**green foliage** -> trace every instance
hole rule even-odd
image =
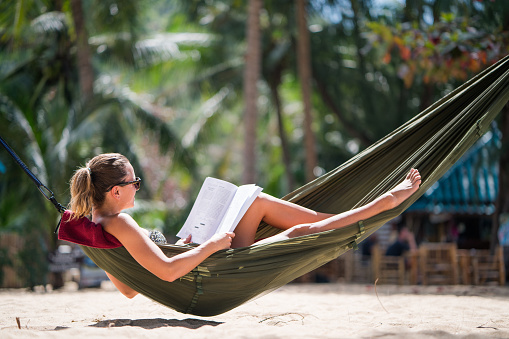
[[[76,34],[68,0],[60,1],[0,1],[0,132],[42,182],[52,189],[62,204],[69,200],[68,181],[74,170],[94,155],[103,152],[120,152],[129,157],[143,182],[136,209],[131,212],[143,227],[160,229],[172,236],[182,224],[204,178],[212,175],[240,184],[243,167],[243,81],[246,23],[246,2],[237,0],[147,1],[82,1],[95,79],[93,96],[85,101],[80,97],[76,53]],[[332,169],[404,122],[445,92],[507,52],[508,1],[415,1],[382,10],[367,0],[337,1],[310,1],[308,18],[311,35],[313,87],[312,103],[320,168],[325,172]],[[265,1],[261,14],[262,38],[262,72],[259,83],[257,160],[260,185],[270,194],[281,196],[291,190],[287,175],[293,176],[295,186],[304,183],[304,158],[301,93],[296,72],[296,21],[293,1]],[[0,151],[0,160],[6,167],[6,173],[0,175],[0,229],[22,233],[31,248],[39,247],[31,254],[28,247],[18,255],[26,267],[25,276],[29,285],[43,283],[45,251],[56,246],[52,231],[58,218],[57,212],[36,190],[33,184],[5,152]],[[289,161],[284,161],[283,140],[287,142]],[[31,270],[32,263],[39,260],[41,265]]]
[[[404,82],[406,87],[410,88],[418,76],[426,84],[445,84],[450,83],[452,78],[463,81],[504,56],[508,53],[508,27],[504,27],[499,15],[495,21],[489,22],[481,20],[486,12],[491,12],[496,5],[502,13],[509,14],[509,6],[502,6],[499,1],[498,4],[486,3],[482,5],[484,10],[477,12],[472,16],[462,16],[458,13],[452,12],[440,13],[440,20],[429,25],[425,25],[421,30],[407,25],[393,27],[377,22],[370,22],[368,26],[371,30],[370,43],[374,45],[382,45],[385,49],[384,55],[382,59],[385,64],[391,63],[392,59],[396,58],[393,63],[398,65],[398,75]]]
[[[82,102],[78,89],[74,42],[68,23],[70,16],[57,12],[43,13],[31,19],[29,26],[24,28],[22,41],[18,41],[14,34],[8,37],[15,47],[10,53],[1,53],[0,82],[0,134],[18,154],[37,177],[54,192],[58,201],[65,205],[69,199],[67,185],[74,169],[85,164],[88,159],[99,152],[121,152],[130,158],[140,176],[144,177],[140,156],[144,154],[136,145],[142,136],[151,135],[157,141],[160,153],[171,153],[176,168],[181,167],[188,176],[194,176],[194,157],[183,147],[170,125],[159,116],[157,107],[143,99],[143,95],[130,91],[128,86],[109,74],[113,71],[121,71],[128,75],[130,70],[125,68],[126,63],[116,69],[109,65],[96,82],[96,94],[86,102]],[[26,175],[13,161],[6,152],[0,152],[0,160],[6,167],[6,173],[0,176],[0,211],[0,228],[21,234],[26,240],[26,247],[18,253],[24,279],[29,287],[44,283],[47,270],[46,251],[54,248],[56,240],[52,232],[58,220],[58,213],[37,191],[35,186]],[[150,184],[140,194],[140,198],[149,197],[151,188]]]

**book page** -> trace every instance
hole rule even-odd
[[[253,184],[248,185],[239,186],[226,213],[221,224],[217,229],[216,233],[230,232],[234,231],[235,228],[247,210],[262,190],[262,188]]]
[[[193,243],[203,243],[215,234],[217,229],[231,202],[237,189],[237,186],[225,181],[209,177],[207,177],[204,182],[196,200],[184,225],[177,235],[179,238],[185,238],[191,233]]]

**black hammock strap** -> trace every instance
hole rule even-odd
[[[52,203],[58,211],[60,213],[62,213],[67,209],[57,201],[52,191],[39,180],[28,168],[25,164],[19,157],[10,147],[0,135],[0,142],[17,163],[32,180],[36,185],[38,189],[43,195],[46,199]],[[57,232],[57,230],[54,231]]]

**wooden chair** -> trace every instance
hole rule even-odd
[[[406,271],[405,264],[405,256],[385,256],[385,252],[382,248],[375,244],[372,249],[372,263],[374,279],[378,279],[378,283],[383,284],[396,284],[403,285],[405,282]]]
[[[474,284],[479,285],[490,283],[497,283],[502,286],[505,285],[505,270],[503,252],[503,248],[499,245],[492,255],[489,250],[476,250],[473,254],[471,258],[473,270],[473,276]]]
[[[17,253],[25,246],[25,242],[24,238],[19,235],[15,233],[0,233],[0,249],[6,257],[3,259],[5,260],[4,265],[6,266],[0,266],[0,270],[3,270],[3,281],[0,281],[0,288],[20,288],[25,286],[23,279],[16,268],[15,269]],[[11,265],[6,265],[8,259],[12,260]]]
[[[292,281],[295,283],[322,283],[329,282],[333,283],[338,282],[352,282],[352,272],[354,264],[353,261],[352,251],[349,251],[341,256],[323,265],[312,271]]]
[[[457,251],[457,247],[455,243],[429,243],[425,244],[422,244],[419,250],[420,262],[420,269],[422,276],[422,281],[423,285],[440,284],[458,284],[458,272]]]
[[[351,254],[351,264],[348,268],[352,282],[361,283],[373,283],[374,281],[373,277],[372,262],[372,255],[363,255],[361,250],[356,250],[347,252],[346,255]]]
[[[458,260],[459,268],[459,274],[461,278],[461,284],[468,285],[473,284],[473,274],[472,259],[470,250],[462,249],[457,251]]]

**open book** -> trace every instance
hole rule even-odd
[[[181,238],[187,238],[190,233],[192,236],[192,242],[201,244],[217,233],[232,232],[249,207],[261,191],[263,189],[253,184],[247,185],[237,186],[231,183],[215,178],[207,177],[204,182],[200,190],[196,200],[186,221],[177,236]]]

